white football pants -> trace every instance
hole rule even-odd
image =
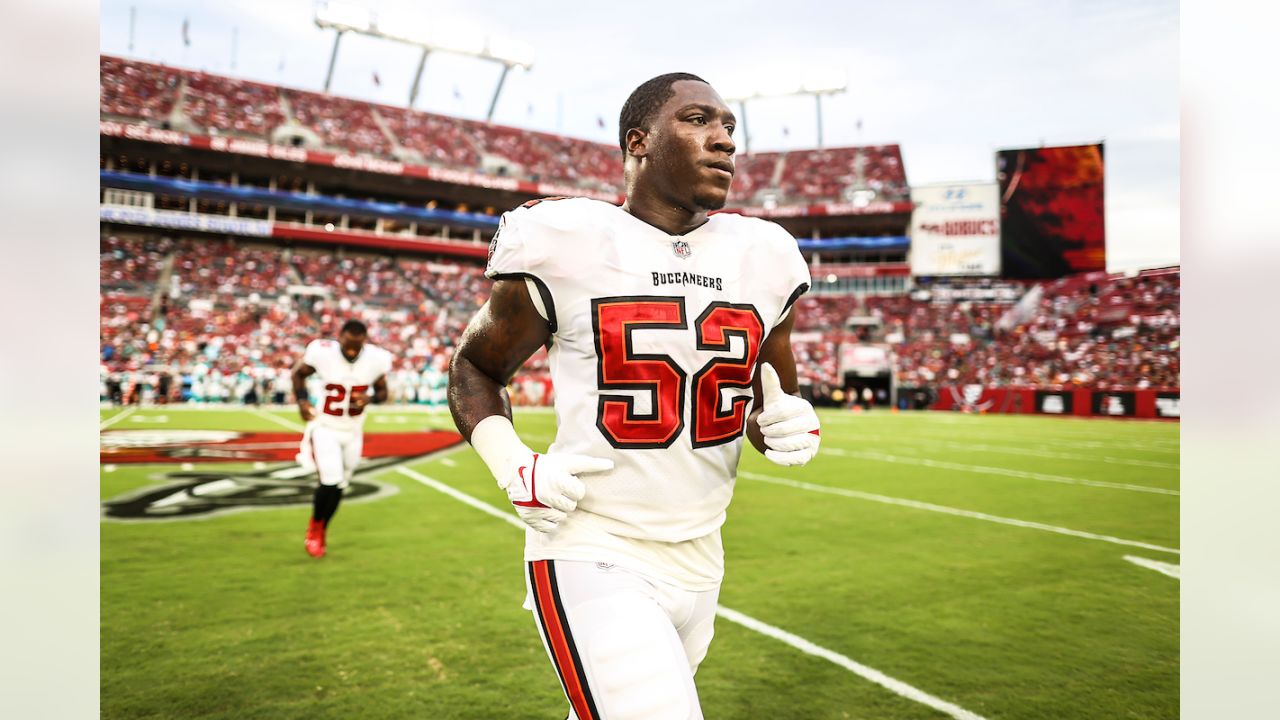
[[[297,461],[305,468],[316,470],[321,484],[346,488],[352,478],[361,456],[363,444],[363,434],[361,428],[348,431],[339,430],[309,422],[304,432]]]
[[[541,560],[526,563],[527,608],[533,611],[540,635],[572,708],[568,720],[699,720],[703,719],[693,676],[705,656],[712,637],[719,589],[691,592],[606,563]]]

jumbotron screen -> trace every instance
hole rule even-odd
[[[997,176],[1000,194],[1002,274],[1006,277],[1032,279],[1056,278],[1072,273],[1106,269],[1104,202],[1104,156],[1102,144],[1077,146],[1006,150],[997,152]]]

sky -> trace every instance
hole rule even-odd
[[[530,70],[511,70],[493,116],[498,123],[617,143],[617,114],[630,91],[652,76],[671,71],[693,72],[728,94],[737,89],[774,87],[817,72],[847,77],[847,92],[823,98],[823,143],[828,146],[899,143],[910,184],[995,180],[994,152],[1006,148],[1105,141],[1108,269],[1119,270],[1179,263],[1179,16],[1177,0],[972,0],[962,3],[936,0],[741,2],[715,5],[657,0],[642,4],[595,2],[500,2],[493,0],[356,0],[388,25],[496,36],[531,45],[536,57]],[[322,89],[335,32],[316,27],[312,0],[101,0],[101,52],[316,91]],[[331,93],[394,105],[406,105],[420,50],[393,42],[348,33],[339,49]],[[428,57],[416,109],[483,120],[502,69],[492,62],[438,52]],[[811,148],[818,145],[817,112],[812,96],[750,100],[745,109],[751,151]],[[183,20],[189,20],[189,47],[183,43]],[[130,52],[130,10],[134,15],[133,48]]]

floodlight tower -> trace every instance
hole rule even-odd
[[[440,51],[463,55],[501,64],[503,70],[492,96],[486,119],[491,121],[501,92],[510,70],[516,66],[526,70],[532,67],[534,56],[533,48],[527,44],[491,35],[479,35],[460,28],[443,25],[424,28],[418,23],[407,21],[402,22],[385,17],[377,18],[366,8],[345,3],[327,2],[316,6],[314,21],[317,26],[324,29],[334,29],[336,34],[324,87],[325,92],[329,91],[340,40],[345,32],[352,32],[420,47],[421,53],[409,94],[409,107],[413,105],[419,95],[421,79],[428,56],[433,52]]]
[[[800,95],[812,95],[816,102],[816,112],[818,149],[822,149],[824,142],[822,107],[821,97],[825,95],[832,95],[847,91],[847,77],[843,71],[834,71],[812,75],[800,85],[786,84],[762,88],[742,89],[729,95],[726,101],[732,103],[736,102],[741,110],[739,121],[743,130],[743,151],[749,153],[749,135],[747,131],[746,105],[749,100]]]

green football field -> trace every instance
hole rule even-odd
[[[715,639],[696,678],[706,718],[1173,718],[1178,716],[1179,425],[1166,423],[1011,416],[823,412],[823,451],[804,468],[779,468],[747,448],[724,532],[727,566]],[[303,550],[309,480],[290,461],[207,463],[181,447],[227,430],[280,435],[300,428],[296,412],[176,408],[101,410],[104,447],[168,441],[171,464],[102,464],[103,502],[154,498],[155,519],[104,518],[101,529],[101,705],[104,718],[521,718],[562,719],[568,707],[523,601],[522,532],[475,504],[515,516],[476,455],[466,445],[414,458],[387,457],[357,479],[366,494],[343,504],[331,526],[328,557],[313,561]],[[373,409],[365,429],[369,434],[453,428],[448,415],[390,407]],[[555,432],[552,413],[520,412],[515,425],[532,448],[545,448]],[[184,520],[168,515],[180,507],[219,508]],[[234,500],[251,496],[258,509],[243,511]]]

